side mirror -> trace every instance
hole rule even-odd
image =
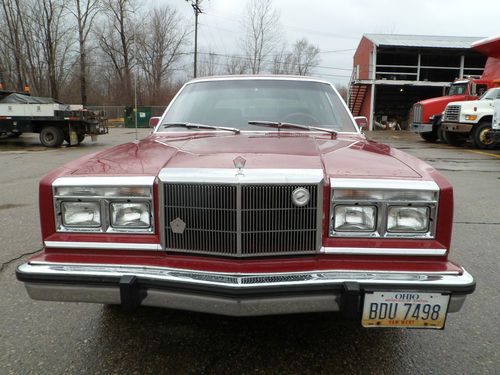
[[[161,118],[159,117],[151,117],[149,120],[149,126],[151,129],[155,128],[158,124]]]
[[[368,130],[369,128],[368,120],[366,117],[362,116],[355,116],[354,119],[361,132],[364,132]]]

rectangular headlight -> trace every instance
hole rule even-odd
[[[62,219],[63,225],[70,227],[80,227],[97,228],[101,226],[100,206],[99,202],[62,202],[61,206],[62,212]]]
[[[430,208],[426,207],[393,206],[392,206],[388,206],[387,223],[387,232],[427,232],[429,227]]]
[[[336,205],[334,211],[334,224],[333,226],[335,231],[358,231],[371,232],[375,230],[376,226],[376,216],[377,210],[376,206],[361,206],[357,205],[353,206],[343,205]]]
[[[144,202],[130,203],[110,203],[111,227],[126,228],[149,228],[151,224],[150,216],[151,216],[149,204]]]

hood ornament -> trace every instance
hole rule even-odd
[[[233,160],[234,167],[238,169],[237,175],[244,175],[242,171],[242,169],[245,165],[246,163],[246,159],[241,156],[239,156],[234,159]]]

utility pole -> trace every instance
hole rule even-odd
[[[186,2],[190,3],[193,9],[195,16],[195,30],[194,51],[194,68],[193,70],[194,74],[193,75],[195,79],[197,76],[197,46],[198,24],[198,17],[202,12],[201,7],[200,9],[200,4],[203,0],[186,0]]]

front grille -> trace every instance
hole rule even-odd
[[[318,210],[322,209],[319,203],[320,185],[295,184],[285,185],[271,185],[251,184],[245,185],[164,183],[165,219],[165,247],[167,251],[176,252],[242,257],[314,253],[319,249],[318,236],[320,229],[318,221]],[[292,191],[301,186],[309,190],[311,198],[308,204],[302,207],[296,207],[291,200]],[[179,217],[186,225],[183,233],[173,233],[170,223]]]
[[[423,106],[420,104],[415,104],[413,107],[413,122],[416,123],[422,123],[422,118]]]
[[[459,122],[461,106],[459,105],[448,105],[446,108],[444,116],[444,121],[448,121]]]

